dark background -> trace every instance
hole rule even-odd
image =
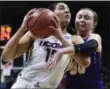
[[[108,68],[109,68],[109,64],[110,60],[109,51],[109,22],[110,22],[109,20],[110,16],[109,18],[110,13],[109,15],[110,9],[110,2],[98,1],[65,1],[70,8],[72,15],[71,25],[74,29],[74,20],[76,13],[79,9],[84,7],[88,7],[96,11],[99,17],[98,27],[97,25],[96,30],[95,32],[101,35],[102,39],[103,48],[102,57],[102,61],[103,65],[107,67]],[[11,1],[3,2],[4,1],[0,2],[0,25],[5,24],[11,25],[12,27],[12,36],[15,33],[20,26],[24,16],[29,10],[36,7],[36,8],[43,7],[47,7],[51,4],[55,2],[56,1],[40,1],[42,2],[38,1],[20,1],[14,2]]]

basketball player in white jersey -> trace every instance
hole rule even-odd
[[[44,38],[34,37],[28,29],[26,24],[28,19],[32,17],[32,13],[34,13],[36,9],[32,9],[24,18],[23,22],[21,26],[17,31],[15,34],[9,41],[6,45],[3,51],[1,56],[2,58],[2,63],[5,64],[10,61],[21,55],[26,52],[29,52],[30,50],[30,54],[29,59],[24,68],[19,74],[16,81],[12,87],[10,88],[12,89],[23,88],[28,89],[35,88],[39,89],[40,88],[57,88],[62,79],[64,74],[64,70],[65,70],[70,60],[69,56],[67,55],[62,56],[61,60],[60,61],[54,70],[55,71],[50,71],[50,70],[46,68],[46,64],[50,58],[56,51],[64,46],[70,46],[71,44],[71,35],[66,31],[67,27],[67,25],[69,25],[71,17],[71,15],[68,6],[64,3],[58,3],[53,6],[55,6],[53,11],[58,17],[60,21],[60,24],[58,28],[55,32],[55,35],[50,36],[46,38]],[[79,36],[76,36],[75,39],[82,40]],[[61,33],[60,27],[60,25],[63,33]],[[69,41],[68,44],[65,40],[66,39]]]

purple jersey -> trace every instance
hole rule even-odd
[[[71,75],[68,73],[70,72],[66,73],[66,88],[69,89],[104,89],[103,82],[101,78],[101,61],[100,63],[101,59],[101,53],[97,52],[95,52],[91,54],[91,64],[86,70],[85,74],[81,74]],[[88,38],[88,37],[87,36],[84,40],[86,43]]]

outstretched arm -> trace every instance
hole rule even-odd
[[[73,43],[75,43],[75,45],[64,48],[59,50],[60,51],[56,54],[58,55],[59,54],[60,55],[68,53],[73,53],[74,57],[73,55],[74,60],[86,67],[88,67],[90,64],[90,57],[89,57],[91,53],[97,51],[97,52],[101,52],[102,47],[101,46],[101,37],[97,34],[91,34],[91,35],[88,42],[85,43],[83,42],[81,37],[79,36],[80,37],[76,36],[73,36],[72,39]]]
[[[89,55],[88,55],[81,53],[77,53],[76,50],[75,46],[79,45],[80,44],[84,44],[84,43],[83,39],[79,36],[78,35],[74,35],[72,38],[72,43],[75,43],[71,46],[70,46],[60,49],[57,53],[57,55],[61,55],[60,56],[64,54],[72,54],[75,61],[81,65],[85,67],[88,67],[90,64],[90,59]],[[75,45],[74,46],[74,44],[75,44]],[[82,51],[82,50],[81,49],[81,51]]]
[[[71,46],[68,46],[64,48],[60,49],[56,52],[51,60],[48,64],[47,66],[50,67],[50,66],[53,68],[50,69],[54,69],[54,68],[57,63],[61,58],[63,54],[72,54],[75,61],[76,61],[85,67],[88,67],[90,65],[90,61],[89,57],[84,55],[76,54],[76,51],[74,45],[69,45]],[[75,44],[84,43],[83,39],[79,36],[78,35],[74,35],[72,38],[72,42]],[[52,65],[54,66],[52,66],[50,65]]]

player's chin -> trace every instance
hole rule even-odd
[[[86,28],[84,27],[78,27],[76,28],[80,30],[78,31],[85,32],[86,30]]]
[[[70,21],[71,20],[64,20],[63,22],[65,25],[69,25]]]

